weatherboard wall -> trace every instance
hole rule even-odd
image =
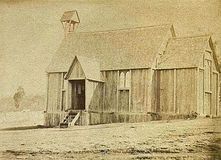
[[[166,69],[156,70],[155,78],[156,80],[154,86],[152,87],[156,89],[156,92],[152,92],[154,96],[153,104],[152,102],[153,107],[151,108],[157,112],[174,114],[188,114],[192,112],[196,112],[197,110],[197,100],[196,81],[197,69],[195,68],[187,68],[185,69]]]
[[[106,112],[111,112],[132,113],[145,113],[151,109],[150,99],[151,95],[150,89],[151,89],[150,73],[150,69],[133,69],[131,70],[127,70],[128,74],[130,77],[128,79],[129,83],[127,87],[121,87],[120,83],[120,73],[123,71],[121,70],[104,71],[102,72],[104,79],[105,83],[104,84],[104,106],[103,111]]]
[[[151,82],[151,70],[149,69],[137,69],[135,70],[131,70],[131,97],[130,108],[130,112],[141,113],[146,113],[149,111],[151,111],[151,93],[150,91],[152,83]]]
[[[198,109],[198,113],[200,113],[202,115],[207,115],[216,116],[220,115],[219,110],[219,85],[219,72],[216,66],[212,53],[206,51],[202,60],[202,65],[199,69],[198,76],[199,80],[198,81],[198,86],[199,90],[198,97],[199,104]]]
[[[98,112],[102,112],[103,110],[104,103],[103,98],[104,100],[103,92],[104,94],[104,86],[103,82],[94,81],[90,80],[87,79],[86,82],[86,109],[87,111]]]
[[[49,73],[48,76],[48,87],[47,104],[47,112],[56,112],[60,111],[61,97],[61,92],[62,88],[61,90],[62,73]]]

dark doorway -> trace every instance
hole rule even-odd
[[[74,80],[70,81],[72,85],[72,109],[77,110],[84,110],[85,108],[85,80]]]

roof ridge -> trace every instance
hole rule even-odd
[[[76,32],[72,32],[68,34],[70,34],[74,33],[74,34],[78,33],[76,34],[81,33],[79,34],[84,33],[106,33],[118,31],[122,31],[135,30],[149,28],[158,27],[162,27],[171,26],[174,24],[160,24],[162,25],[158,25],[144,26],[135,27],[127,28],[113,29],[106,30],[96,31],[90,31]]]
[[[211,34],[202,34],[202,35],[188,36],[177,37],[173,37],[169,38],[170,40],[175,39],[188,39],[193,38],[206,37],[210,37],[213,35]]]

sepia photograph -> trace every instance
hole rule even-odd
[[[221,0],[0,0],[0,145],[0,160],[131,160],[221,160],[221,32]]]

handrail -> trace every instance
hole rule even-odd
[[[80,116],[80,112],[78,112],[76,116],[74,118],[70,124],[70,126],[74,126],[76,122],[79,118]]]

